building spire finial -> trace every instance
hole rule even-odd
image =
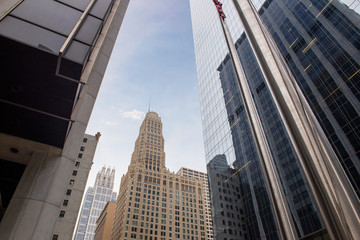
[[[150,112],[151,106],[151,95],[150,98],[149,103],[148,112]]]

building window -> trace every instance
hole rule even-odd
[[[73,186],[75,182],[75,180],[71,179],[69,183],[69,185]]]
[[[81,153],[79,153],[78,156],[78,158],[82,158],[83,154]]]
[[[65,211],[60,211],[59,217],[64,217],[65,215]]]
[[[77,170],[73,170],[73,171],[72,175],[75,176],[77,175]]]
[[[71,195],[71,191],[72,190],[68,189],[67,188],[66,195]]]
[[[88,139],[86,137],[85,139],[84,137],[83,142],[86,143]]]
[[[68,204],[68,200],[64,200],[63,202],[63,206],[67,206]]]
[[[76,161],[75,166],[78,167],[80,166],[80,162],[78,161]]]
[[[53,236],[52,240],[57,240],[58,239],[58,235],[53,235]]]

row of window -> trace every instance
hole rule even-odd
[[[74,186],[75,182],[75,180],[74,179],[70,179],[69,184],[69,186]],[[65,199],[64,198],[63,205],[64,207],[68,206],[69,200]],[[70,196],[72,191],[71,189],[67,189],[66,191],[66,195],[69,196]],[[63,210],[61,210],[59,216],[60,217],[64,217],[65,215],[65,211]],[[78,171],[73,169],[72,176],[77,176]],[[78,161],[75,162],[75,167],[79,168],[78,167],[80,166],[80,162]],[[82,146],[80,147],[80,151],[84,151],[86,147]],[[78,156],[78,158],[82,158],[82,153],[79,153]],[[87,142],[87,138],[84,138],[83,141],[85,143]],[[56,236],[58,235],[53,235]]]
[[[206,238],[202,237],[201,238],[190,235],[183,235],[183,238],[181,239],[194,240],[206,240],[204,239]],[[157,240],[159,239],[155,236],[149,236],[140,234],[140,239],[149,240]],[[181,237],[182,236],[178,233],[172,234],[170,233],[168,233],[172,235],[168,237],[172,237],[173,234],[175,239],[180,239]],[[130,236],[130,238],[136,239],[136,235],[135,233],[131,233]],[[128,235],[129,234],[125,233],[124,237],[128,237]],[[167,238],[160,238],[160,240],[164,240]],[[205,233],[204,235],[202,234],[201,236],[205,236]],[[173,239],[169,239],[167,240],[171,240]],[[164,236],[166,235],[161,235]],[[124,239],[126,240],[126,238]]]

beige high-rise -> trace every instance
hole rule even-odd
[[[96,228],[94,238],[94,240],[110,240],[111,236],[111,232],[113,224],[115,214],[115,210],[116,204],[117,203],[109,201],[105,206],[98,219],[96,223]]]
[[[209,190],[208,177],[206,173],[198,171],[183,167],[181,167],[177,173],[179,175],[186,177],[198,179],[202,181],[203,182],[204,202],[205,220],[206,224],[207,236],[208,240],[212,240],[213,238],[213,228],[211,212],[210,197]]]
[[[164,140],[162,134],[162,125],[161,120],[157,113],[153,112],[148,112],[140,128],[139,136],[136,141],[134,152],[127,172],[122,178],[116,208],[115,218],[112,233],[112,240],[128,240],[132,239],[151,240],[171,240],[176,239],[207,240],[204,204],[205,201],[202,181],[192,178],[184,177],[171,172],[165,168],[165,163]]]

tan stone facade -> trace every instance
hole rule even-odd
[[[203,183],[204,202],[205,218],[207,234],[208,240],[212,240],[213,238],[213,228],[211,210],[210,198],[209,189],[208,178],[207,174],[202,172],[183,167],[181,167],[177,173],[179,175],[186,177],[198,179],[202,181]]]
[[[114,219],[116,203],[114,202],[108,202],[99,217],[97,221],[97,226],[95,232],[94,240],[110,240],[111,238],[111,233]]]
[[[128,240],[132,239],[151,240],[171,240],[176,239],[207,240],[204,204],[204,192],[201,180],[184,177],[171,172],[165,168],[165,163],[164,140],[162,134],[162,125],[160,117],[154,112],[148,112],[140,128],[140,132],[135,144],[135,148],[128,171],[122,178],[116,207],[116,211],[111,240]]]

